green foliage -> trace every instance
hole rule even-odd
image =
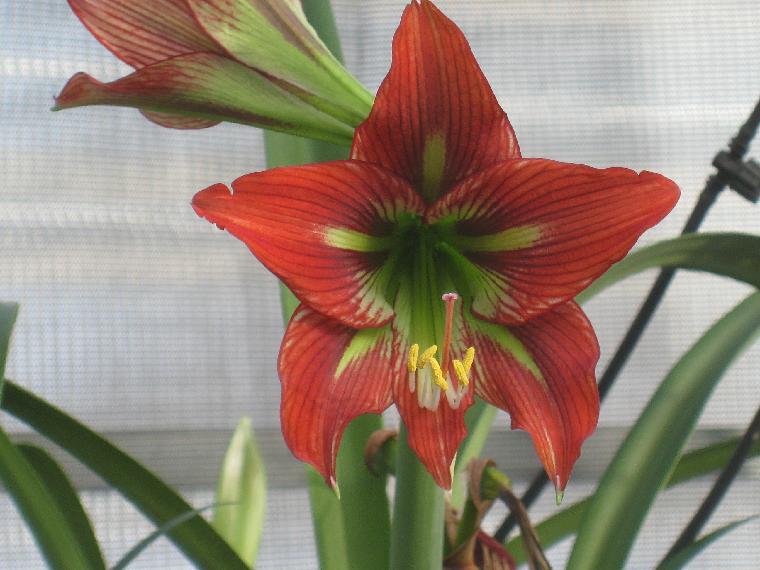
[[[31,445],[20,444],[16,445],[28,462],[35,470],[41,481],[45,485],[57,508],[62,515],[72,532],[82,551],[87,557],[92,568],[105,568],[105,562],[89,519],[80,501],[77,493],[64,471],[50,455],[42,449]]]
[[[742,281],[760,288],[760,236],[736,233],[702,233],[685,235],[674,239],[659,242],[634,252],[616,264],[602,276],[575,298],[580,304],[603,290],[628,277],[648,269],[659,267],[669,267],[708,272]]]
[[[66,450],[97,474],[138,508],[141,512],[159,527],[192,510],[190,505],[155,475],[131,457],[97,434],[62,411],[6,379],[2,408]],[[234,551],[202,517],[196,515],[183,524],[168,531],[167,536],[197,567],[209,570],[247,570],[248,566],[240,559]],[[85,565],[66,565],[59,568],[89,568]],[[14,463],[17,458],[13,456],[10,463]]]
[[[18,305],[14,303],[0,303],[0,398],[2,398],[2,394],[5,366],[12,332],[18,312]]]
[[[243,561],[253,567],[257,555],[265,517],[267,492],[264,465],[253,436],[250,418],[242,418],[239,423],[232,438],[225,456],[217,485],[216,501],[220,506],[214,511],[213,526],[217,531],[235,550]]]
[[[752,520],[757,518],[757,516],[754,516],[732,522],[719,528],[699,539],[673,556],[667,559],[657,567],[657,570],[679,570],[684,567],[695,557],[711,544],[733,530]]]
[[[35,457],[35,462],[44,473],[44,479],[40,474],[10,440],[4,431],[0,429],[0,478],[33,534],[42,554],[52,568],[73,568],[85,570],[105,570],[105,566],[100,556],[94,556],[92,548],[83,546],[87,538],[77,536],[78,527],[65,516],[70,513],[60,510],[59,505],[72,502],[70,496],[57,501],[53,493],[71,485],[61,482],[59,468],[50,469],[51,460],[47,458],[38,463],[39,455]]]
[[[760,292],[747,298],[712,327],[681,359],[664,380],[618,451],[603,477],[584,515],[568,565],[569,570],[591,570],[603,567],[610,570],[622,568],[641,525],[654,499],[665,482],[713,389],[729,365],[754,339],[760,329]]]
[[[158,539],[166,535],[172,529],[182,524],[203,512],[212,508],[220,508],[226,505],[216,504],[189,511],[173,519],[162,525],[139,542],[124,555],[110,570],[123,570],[145,550]]]
[[[739,441],[738,437],[692,451],[682,455],[664,487],[667,488],[722,469],[731,457]],[[543,547],[547,549],[567,537],[576,533],[591,498],[591,496],[560,511],[536,525],[535,530]],[[526,560],[521,537],[517,536],[508,542],[506,547],[517,563],[520,564]],[[751,456],[760,456],[760,440],[752,447]]]

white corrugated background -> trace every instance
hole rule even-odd
[[[251,415],[269,463],[271,490],[267,530],[258,568],[317,568],[300,468],[283,449],[277,430],[279,389],[275,374],[275,358],[282,329],[275,281],[240,244],[194,216],[188,202],[196,190],[264,167],[260,132],[231,124],[191,133],[159,129],[128,109],[88,108],[52,114],[52,99],[72,73],[83,69],[101,79],[113,79],[128,71],[84,30],[63,0],[0,0],[0,299],[22,303],[7,375],[116,439],[183,490],[197,506],[208,502],[223,444],[240,416]],[[524,154],[602,166],[617,165],[660,171],[681,184],[683,199],[668,220],[643,238],[642,243],[677,234],[707,177],[712,156],[728,141],[760,95],[760,5],[755,1],[550,1],[440,0],[439,5],[464,29],[483,68],[515,126]],[[749,288],[712,277],[686,273],[676,280],[648,333],[603,409],[597,443],[589,446],[566,496],[568,503],[591,491],[603,456],[635,418],[670,365],[710,323],[745,295]],[[338,0],[334,2],[349,67],[374,91],[390,64],[390,40],[405,2],[401,0]],[[759,404],[760,349],[754,348],[727,373],[699,424],[704,439],[744,427]],[[87,472],[71,467],[111,563],[151,530],[149,524]],[[652,568],[710,484],[702,481],[666,495],[636,546],[629,568]],[[607,360],[653,277],[645,275],[615,287],[588,306]],[[0,492],[0,569],[30,569],[42,566],[31,539],[7,496]],[[759,523],[750,524],[730,535],[693,563],[694,568],[757,568],[760,564]],[[759,232],[759,210],[728,192],[713,210],[704,229]],[[760,482],[757,464],[748,468],[712,523],[760,512]],[[525,461],[534,462],[522,434],[507,434],[503,417],[488,449],[509,473],[525,474]],[[134,568],[186,568],[188,563],[163,541],[139,558]],[[3,414],[2,426],[23,437],[27,429]],[[549,553],[560,567],[569,544]],[[548,496],[535,515],[553,510]],[[510,469],[510,457],[527,457]]]

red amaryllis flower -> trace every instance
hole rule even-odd
[[[641,233],[664,217],[676,203],[680,191],[673,182],[657,174],[521,158],[514,132],[479,68],[461,31],[428,0],[411,2],[394,37],[392,67],[379,90],[369,118],[356,131],[350,160],[248,174],[233,182],[233,194],[221,183],[201,191],[192,200],[196,212],[244,241],[254,254],[292,289],[302,303],[290,321],[280,350],[279,369],[283,391],[281,418],[286,442],[297,457],[312,464],[334,485],[336,453],[344,427],[359,414],[380,412],[395,402],[408,431],[409,444],[441,487],[451,487],[451,463],[466,431],[463,418],[475,395],[510,413],[513,427],[529,431],[546,471],[559,490],[564,489],[583,442],[596,426],[599,404],[594,372],[599,350],[592,327],[572,298],[631,248]]]
[[[223,120],[256,125],[340,143],[350,141],[353,128],[365,118],[371,103],[371,94],[353,78],[331,54],[308,23],[298,0],[69,0],[72,10],[97,39],[123,61],[136,69],[134,73],[110,83],[103,83],[84,73],[74,74],[56,99],[56,109],[93,105],[118,105],[138,108],[151,120],[163,126],[178,128],[201,128],[211,126]]]

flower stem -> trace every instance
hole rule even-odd
[[[396,472],[396,483],[394,511],[391,539],[391,559],[390,568],[410,570],[440,570],[442,566],[444,511],[443,491],[436,485],[433,479],[408,446],[406,428],[402,426],[399,433]]]

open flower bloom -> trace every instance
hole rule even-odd
[[[371,94],[343,68],[321,41],[308,23],[298,0],[68,0],[73,11],[100,42],[137,71],[111,83],[103,83],[84,73],[74,74],[56,99],[56,109],[90,105],[117,105],[139,108],[151,120],[163,126],[178,128],[201,128],[211,126],[223,120],[250,124],[336,142],[350,142],[354,127],[365,118],[372,101]]]
[[[461,31],[428,0],[408,5],[394,39],[392,67],[381,86],[369,118],[356,131],[350,160],[246,174],[232,183],[233,192],[220,183],[198,193],[192,202],[196,212],[244,241],[254,254],[292,289],[302,303],[288,325],[278,361],[283,391],[281,415],[284,437],[295,456],[312,464],[334,485],[336,453],[343,430],[354,417],[396,405],[407,428],[409,444],[441,487],[450,488],[452,462],[465,433],[464,414],[476,395],[511,414],[512,427],[528,431],[547,472],[559,491],[564,489],[582,444],[596,426],[599,404],[594,372],[599,353],[594,331],[573,297],[630,249],[641,233],[664,217],[676,203],[680,192],[673,182],[657,174],[521,158],[515,134],[479,68]]]

